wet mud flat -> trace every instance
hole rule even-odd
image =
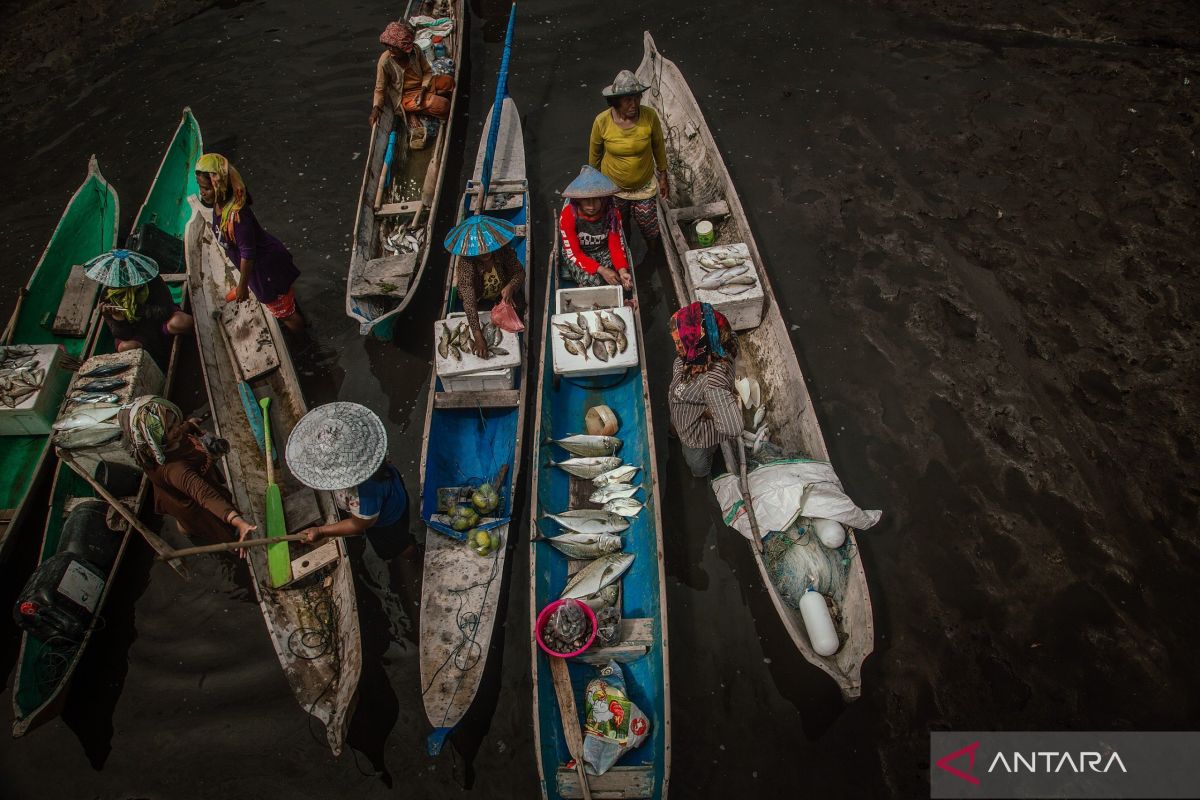
[[[836,468],[860,506],[885,509],[884,522],[859,538],[876,614],[877,648],[865,665],[863,698],[846,707],[830,682],[797,655],[763,591],[743,540],[722,526],[704,484],[685,475],[677,446],[664,438],[673,298],[655,253],[639,274],[663,485],[673,696],[672,796],[788,796],[807,789],[829,797],[925,796],[929,729],[1191,729],[1200,713],[1192,666],[1200,655],[1188,621],[1197,618],[1197,254],[1197,87],[1200,81],[1200,11],[1192,4],[842,3],[696,7],[670,0],[644,8],[523,3],[511,91],[523,110],[536,216],[534,299],[539,298],[553,193],[578,172],[601,89],[618,69],[636,67],[644,28],[687,75],[724,153],[784,308]],[[19,286],[42,248],[91,151],[120,186],[125,230],[181,105],[193,105],[209,142],[245,164],[263,224],[292,247],[303,272],[298,291],[320,348],[295,355],[309,403],[353,398],[381,411],[411,493],[415,491],[430,325],[414,314],[411,331],[393,345],[361,341],[341,309],[341,293],[379,21],[388,12],[313,4],[225,3],[189,17],[153,16],[119,26],[128,48],[89,43],[143,5],[69,1],[36,9],[99,9],[86,25],[23,13],[0,52],[49,61],[1,97],[0,144],[13,161],[9,185],[29,196],[0,226],[11,251],[0,286]],[[438,761],[426,757],[415,642],[419,592],[411,566],[364,560],[359,596],[366,648],[361,699],[347,757],[331,759],[290,695],[237,562],[208,560],[200,583],[175,584],[146,558],[134,560],[65,717],[16,742],[0,735],[0,780],[14,797],[149,796],[244,797],[281,785],[323,796],[521,798],[537,792],[530,713],[525,530],[516,535],[506,621],[493,646],[494,674],[465,727]],[[506,3],[472,2],[471,86],[456,147],[473,153],[488,104]],[[435,263],[415,306],[435,306],[444,263]],[[4,622],[1,673],[10,677],[16,630]],[[187,3],[156,3],[144,8],[183,13]],[[454,197],[466,174],[448,175],[446,194]],[[173,769],[146,771],[147,758]]]

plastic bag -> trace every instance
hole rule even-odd
[[[502,330],[513,333],[518,333],[524,331],[524,326],[514,307],[508,302],[502,300],[497,302],[491,311],[490,319],[495,325],[499,326]]]
[[[611,660],[600,671],[599,677],[588,683],[584,699],[587,708],[583,752],[586,772],[593,775],[602,775],[616,763],[625,753],[638,747],[649,733],[650,724],[648,719],[628,697],[622,669],[616,661]]]

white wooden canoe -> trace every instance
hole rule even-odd
[[[688,241],[689,222],[703,217],[718,225],[718,243],[744,242],[758,270],[765,302],[761,323],[754,329],[740,332],[741,353],[737,366],[738,375],[756,376],[762,388],[772,441],[789,453],[829,462],[829,454],[788,331],[740,200],[696,99],[676,65],[658,52],[650,33],[644,33],[644,55],[636,75],[649,88],[642,101],[660,113],[667,136],[668,160],[671,171],[671,197],[660,205],[664,245],[678,301],[682,305],[698,299],[683,263],[683,253],[698,246]],[[769,576],[765,562],[751,544],[761,576],[788,633],[804,657],[833,678],[848,701],[861,695],[861,665],[874,647],[873,612],[861,558],[851,558],[845,597],[836,598],[842,611],[839,627],[845,640],[836,655],[824,658],[813,651],[798,610],[787,605]],[[858,552],[853,530],[848,534],[852,552]],[[687,182],[676,179],[686,173]]]
[[[404,120],[395,115],[389,105],[385,106],[369,140],[362,184],[358,198],[345,300],[346,313],[360,324],[360,334],[365,334],[403,311],[414,296],[431,252],[439,250],[440,242],[431,241],[433,226],[442,190],[452,125],[455,114],[462,61],[466,56],[464,49],[465,18],[463,0],[453,0],[452,13],[455,24],[452,36],[446,41],[449,56],[455,60],[455,89],[451,99],[450,114],[440,127],[435,141],[419,151],[409,151]],[[396,132],[392,178],[398,194],[383,197],[380,206],[375,205],[390,132]],[[399,231],[411,233],[422,240],[417,252],[393,255],[384,250],[383,239]],[[390,338],[390,323],[375,331],[384,338]]]
[[[301,707],[325,725],[328,743],[335,755],[341,753],[361,671],[361,642],[352,575],[343,540],[334,538],[320,545],[333,559],[328,565],[284,588],[270,589],[265,548],[248,548],[248,562],[263,618],[285,674]],[[238,391],[236,373],[220,338],[213,314],[225,306],[227,259],[213,237],[207,212],[194,216],[184,236],[197,342],[214,425],[219,435],[228,440],[231,447],[223,462],[234,503],[265,532],[264,496],[266,487],[265,463],[246,418]],[[245,320],[256,321],[263,333],[257,340],[261,351],[274,350],[279,366],[249,382],[257,398],[270,397],[272,435],[279,455],[274,475],[282,491],[289,534],[313,524],[333,523],[338,517],[329,494],[305,488],[289,472],[283,455],[288,435],[307,408],[282,335],[275,320],[252,299],[241,309]],[[304,549],[292,543],[293,561]]]

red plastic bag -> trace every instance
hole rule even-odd
[[[505,331],[513,333],[518,333],[524,331],[524,326],[514,307],[508,302],[501,300],[495,304],[491,312],[491,321]]]

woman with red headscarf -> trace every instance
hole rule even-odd
[[[378,122],[385,100],[389,102],[395,113],[407,112],[407,126],[409,130],[409,148],[423,149],[428,139],[422,116],[443,120],[449,116],[451,103],[448,97],[454,89],[453,76],[435,74],[419,47],[415,47],[415,29],[408,22],[398,21],[390,23],[380,37],[380,41],[387,48],[378,60],[370,123],[373,127]]]
[[[706,477],[710,472],[714,452],[721,443],[741,435],[743,422],[735,387],[733,362],[738,352],[738,341],[725,316],[706,303],[694,302],[675,313],[671,319],[671,331],[677,353],[668,395],[671,421],[683,447],[684,460],[695,477]]]

